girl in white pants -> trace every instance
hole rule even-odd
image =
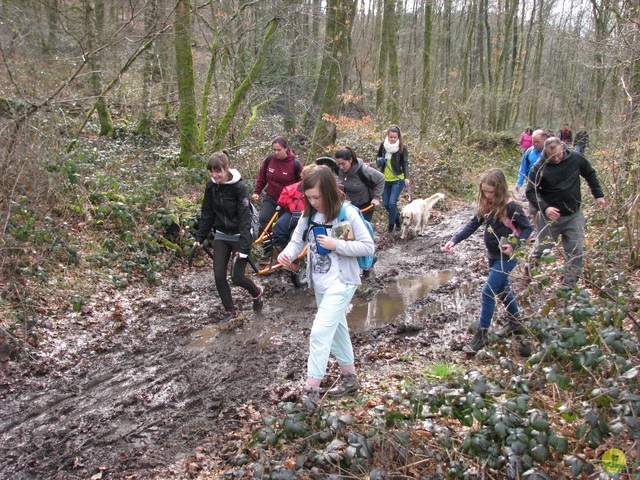
[[[374,243],[357,208],[344,204],[344,196],[338,187],[335,175],[328,167],[318,166],[305,174],[302,185],[306,200],[305,209],[289,244],[278,257],[278,261],[287,267],[301,252],[308,241],[307,267],[310,287],[314,288],[318,310],[310,333],[310,349],[307,372],[307,379],[302,400],[305,407],[315,409],[319,401],[320,385],[325,375],[330,352],[336,357],[341,369],[340,380],[336,387],[326,391],[328,395],[337,396],[356,391],[359,387],[354,362],[354,356],[346,318],[346,310],[357,287],[361,282],[357,256],[371,256],[374,252]],[[338,215],[342,207],[354,234],[354,240],[335,239],[331,234],[331,229],[338,221]]]

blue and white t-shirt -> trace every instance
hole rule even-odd
[[[310,269],[315,290],[319,293],[324,293],[337,282],[340,282],[339,267],[339,255],[334,251],[325,255],[318,255],[315,237],[311,229],[309,233]],[[325,224],[325,216],[318,212],[314,215],[314,222],[321,224]],[[327,234],[330,235],[331,230],[327,228]]]

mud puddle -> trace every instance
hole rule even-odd
[[[413,317],[424,313],[422,309],[416,312],[409,313],[408,308],[423,298],[426,292],[434,290],[445,284],[453,278],[455,274],[454,270],[429,271],[423,276],[404,277],[388,283],[385,288],[376,293],[372,299],[368,300],[357,299],[351,304],[347,315],[350,329],[354,332],[361,332],[388,323],[403,319],[407,315]],[[438,309],[442,311],[443,305],[440,305]]]
[[[293,288],[287,275],[275,274],[256,278],[265,289],[265,307],[261,315],[251,312],[251,299],[233,286],[233,294],[244,317],[244,324],[226,332],[215,328],[222,309],[214,289],[210,265],[202,263],[192,271],[185,270],[160,279],[158,286],[140,285],[127,290],[96,295],[89,313],[54,319],[56,328],[49,332],[41,331],[42,343],[31,359],[0,372],[0,446],[0,478],[22,479],[117,478],[175,478],[173,467],[205,442],[213,443],[246,421],[245,409],[274,410],[284,388],[294,388],[302,380],[306,365],[308,335],[315,312],[315,299],[310,291]],[[474,318],[484,270],[482,235],[471,237],[455,255],[445,255],[440,248],[471,213],[468,209],[430,227],[429,236],[404,240],[381,237],[375,275],[357,291],[348,318],[354,333],[354,345],[358,367],[371,372],[384,371],[377,359],[381,350],[398,356],[413,348],[424,358],[447,358],[450,339],[463,334],[468,320]],[[411,338],[398,337],[402,331],[420,332]]]

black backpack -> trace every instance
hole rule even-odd
[[[370,163],[363,162],[361,167],[357,171],[358,176],[363,184],[368,187],[369,195],[368,203],[372,200],[374,196],[373,193],[376,186],[375,182],[371,179],[366,177],[363,172],[363,168],[365,165],[370,167]]]

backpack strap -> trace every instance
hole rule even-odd
[[[373,183],[371,179],[367,178],[363,171],[364,165],[363,163],[357,171],[357,173],[362,183],[367,187],[369,195],[369,199],[368,202],[369,202],[373,199],[372,184]]]
[[[294,176],[297,180],[300,177],[301,173],[303,167],[300,161],[296,158],[294,160]],[[269,164],[273,157],[271,153],[265,160],[265,169],[268,168]]]
[[[303,241],[306,242],[308,241],[309,233],[309,231],[313,228],[318,226],[322,226],[328,229],[332,228],[333,225],[326,224],[322,224],[318,223],[313,220],[313,214],[312,216],[307,218],[307,227],[304,232],[303,235]]]

